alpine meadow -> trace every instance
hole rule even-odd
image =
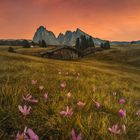
[[[67,61],[47,59],[38,57],[7,52],[8,46],[0,47],[0,63],[1,61],[0,70],[0,119],[0,139],[5,140],[11,140],[15,138],[16,134],[19,130],[24,131],[24,127],[29,127],[43,140],[50,139],[54,140],[59,139],[64,140],[71,139],[71,132],[73,128],[77,135],[81,132],[81,138],[89,140],[98,140],[102,139],[109,140],[138,140],[140,137],[140,113],[138,112],[140,105],[140,66],[139,62],[140,58],[137,52],[140,52],[139,46],[132,45],[134,46],[115,47],[109,50],[105,50],[102,54],[91,55],[87,57],[76,60]],[[27,116],[21,113],[18,108],[19,105],[23,106],[26,105],[31,107],[30,113]],[[19,51],[25,52],[39,51],[39,48],[33,48],[23,49],[20,47],[15,47]],[[30,102],[33,100],[24,100],[29,93],[38,102]],[[72,110],[72,114],[70,115],[60,112],[66,110],[67,105]],[[126,116],[122,117],[118,114],[120,109],[125,110]],[[113,125],[118,125],[117,130],[109,132],[109,128],[112,128]],[[125,57],[127,61],[124,63],[121,57]],[[119,102],[120,99],[124,99],[124,102]],[[125,129],[121,128],[125,124]],[[84,104],[79,104],[80,102]]]
[[[140,0],[0,0],[0,140],[140,140],[140,25]]]

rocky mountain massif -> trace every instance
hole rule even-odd
[[[18,40],[12,39],[0,39],[0,45],[8,45],[12,46],[13,44],[13,46],[24,45],[24,41],[27,40],[30,44],[31,46],[32,44],[32,40],[33,42],[38,44],[40,40],[41,41],[44,40],[47,46],[48,45],[60,45],[75,46],[76,40],[78,38],[82,35],[85,35],[87,39],[88,37],[89,39],[90,35],[84,32],[78,28],[77,27],[76,31],[66,31],[64,34],[62,33],[59,34],[58,37],[55,36],[53,32],[47,30],[44,26],[40,26],[35,33],[34,38],[33,36],[33,40],[21,39],[16,39]],[[110,45],[121,45],[136,44],[140,44],[140,40],[136,41],[132,41],[130,42],[124,41],[110,41]],[[100,45],[100,44],[105,42],[105,40],[93,37],[92,38],[93,40],[95,45]]]
[[[74,46],[76,42],[76,39],[80,37],[81,35],[85,35],[88,38],[91,36],[81,30],[77,28],[77,30],[72,32],[73,31],[66,31],[66,33],[64,34],[61,33],[57,36],[59,37],[55,37],[54,33],[50,31],[46,30],[46,28],[42,26],[40,26],[35,33],[34,37],[33,38],[33,42],[36,43],[40,43],[38,42],[43,40],[45,41],[47,45],[61,45]],[[94,42],[96,45],[100,45],[102,43],[106,41],[98,38],[96,38],[92,37]]]
[[[33,42],[36,43],[40,43],[38,42],[44,40],[45,41],[47,45],[59,45],[59,42],[55,36],[53,32],[46,30],[46,28],[42,26],[40,26],[35,33],[35,34],[33,38]]]

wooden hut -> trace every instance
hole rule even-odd
[[[40,55],[45,58],[62,59],[67,60],[69,60],[76,59],[80,57],[81,56],[82,56],[80,51],[73,47],[65,46],[61,47],[58,47],[54,49],[49,50],[41,52]]]

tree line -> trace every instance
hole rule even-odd
[[[39,42],[39,46],[45,48],[47,47],[47,45],[45,41],[46,40],[40,40]]]
[[[95,45],[92,37],[90,36],[88,39],[85,35],[81,35],[79,39],[78,37],[76,40],[76,44],[75,47],[80,50],[83,50],[91,47],[95,48]],[[110,42],[108,41],[106,41],[100,44],[100,46],[101,48],[105,49],[109,49],[110,47]]]
[[[83,50],[87,48],[92,48],[90,47],[95,48],[95,44],[92,37],[90,36],[88,39],[85,35],[81,35],[80,37],[76,39],[76,43],[75,47],[80,50]],[[109,49],[110,47],[110,42],[109,41],[105,41],[101,43],[100,46],[102,49]],[[46,40],[40,40],[39,42],[39,46],[44,48],[48,47],[45,41]]]
[[[85,35],[81,35],[81,37],[76,39],[76,48],[82,50],[83,50],[90,47],[94,47],[95,49],[95,45],[91,36],[88,38],[87,39]]]

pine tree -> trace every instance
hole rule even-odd
[[[110,42],[108,41],[104,42],[106,43],[101,43],[100,47],[104,49],[110,49]]]
[[[90,36],[88,41],[89,47],[95,47],[92,37]]]
[[[46,43],[43,39],[42,41],[40,40],[39,42],[39,46],[45,48],[47,47]]]
[[[86,38],[85,42],[86,41],[85,45],[85,49],[89,47],[90,46],[89,41],[89,39],[85,37]]]
[[[79,49],[80,49],[80,39],[78,37],[76,40],[76,48]]]
[[[83,35],[79,38],[81,38],[81,47],[80,47],[83,51],[87,46],[87,40],[85,36]]]
[[[81,35],[79,39],[78,37],[76,40],[76,48],[79,49],[83,50],[89,47],[95,47],[94,42],[91,36],[88,38],[87,39],[85,35]]]
[[[100,46],[102,48],[104,48],[104,43],[101,43]]]
[[[136,41],[131,41],[130,44],[136,44]]]
[[[107,49],[111,48],[110,47],[110,42],[108,41],[107,40],[104,44],[104,48]]]
[[[42,42],[42,47],[45,47],[43,48],[47,47],[46,43],[43,39]]]

